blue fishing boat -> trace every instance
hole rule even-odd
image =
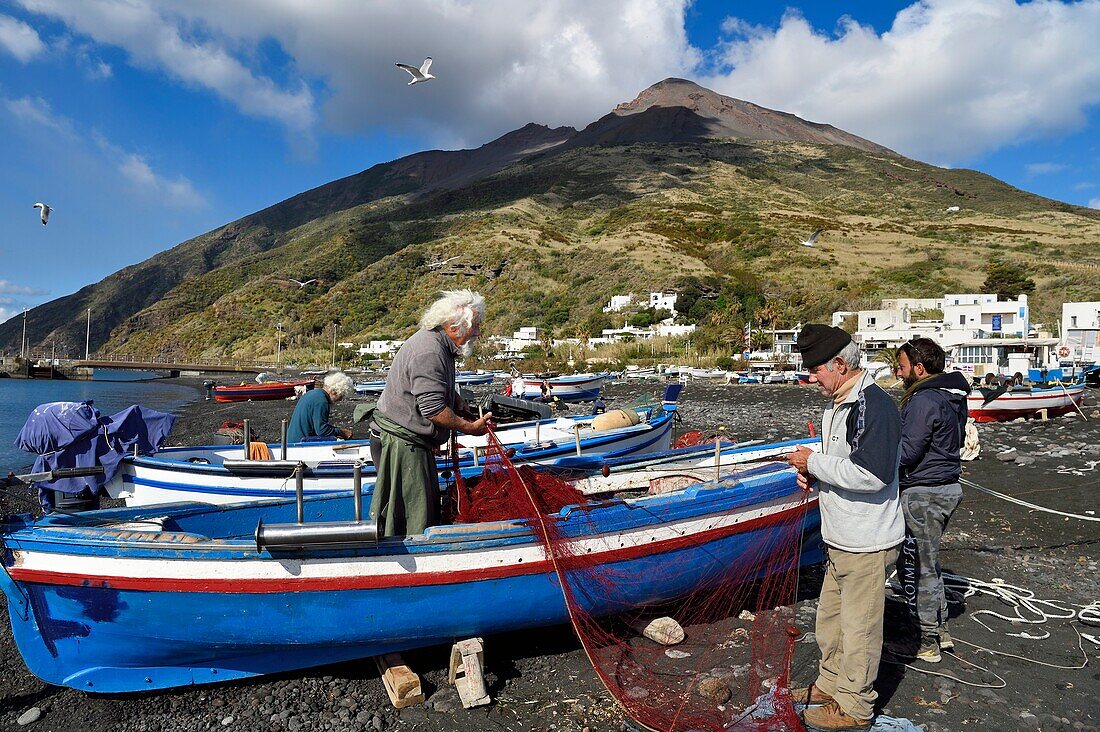
[[[294,494],[294,480],[285,460],[263,461],[244,460],[242,447],[214,446],[161,448],[154,454],[124,457],[114,478],[104,487],[111,497],[125,499],[130,506],[192,500],[221,504],[245,500],[285,498]],[[549,464],[581,454],[615,457],[638,456],[670,449],[680,385],[669,386],[662,405],[634,410],[614,410],[635,418],[605,425],[605,421],[615,414],[564,417],[503,425],[496,434],[500,442],[515,450],[515,462]],[[311,442],[288,445],[286,455],[290,463],[305,463],[305,491],[311,495],[349,489],[353,466],[361,465],[366,480],[374,479],[368,440],[332,442]],[[485,437],[463,436],[459,436],[459,467],[476,469],[487,442]],[[272,444],[268,448],[273,456],[282,456],[282,445]]]
[[[0,575],[17,647],[30,671],[47,683],[98,693],[133,692],[241,679],[449,642],[455,639],[567,622],[568,616],[557,574],[536,529],[522,520],[431,527],[425,534],[371,541],[353,520],[356,502],[344,495],[222,506],[198,504],[103,510],[77,515],[7,516],[0,527],[4,571]],[[760,547],[792,542],[791,525],[803,533],[801,562],[821,560],[816,496],[798,489],[793,469],[771,462],[663,494],[609,499],[582,507],[568,506],[548,517],[572,554],[590,559],[598,572],[631,577],[617,599],[631,608],[658,604],[688,593],[712,576],[737,568],[741,577],[765,571]],[[324,542],[266,543],[265,528],[301,525],[332,528]],[[624,604],[609,605],[603,595],[573,590],[587,613],[598,615],[624,610]]]

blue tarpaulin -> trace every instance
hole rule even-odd
[[[63,479],[50,483],[38,483],[39,493],[44,506],[52,507],[52,490],[74,495],[89,487],[94,494],[116,474],[121,459],[135,450],[142,455],[155,452],[167,438],[176,420],[176,416],[134,405],[108,417],[102,416],[91,401],[83,402],[56,402],[39,405],[30,415],[15,441],[18,448],[38,455],[32,471],[43,472],[63,468],[103,466],[105,475]]]

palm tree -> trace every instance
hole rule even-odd
[[[891,375],[896,375],[900,364],[899,357],[900,351],[895,348],[884,348],[877,351],[875,355],[875,360],[889,365]]]

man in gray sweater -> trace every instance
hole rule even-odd
[[[455,386],[455,359],[469,354],[474,339],[478,336],[485,309],[484,297],[470,290],[447,291],[422,314],[419,330],[402,345],[394,360],[373,417],[372,450],[377,467],[377,478],[371,504],[371,515],[376,520],[380,536],[418,535],[439,522],[438,474],[435,459],[435,451],[448,440],[452,430],[472,435],[487,433],[492,412],[473,420]]]
[[[788,463],[799,471],[799,484],[808,487],[816,483],[821,517],[821,533],[827,549],[827,564],[817,612],[816,637],[822,654],[817,680],[809,687],[792,692],[795,702],[810,704],[802,716],[808,728],[816,730],[870,730],[877,694],[873,688],[881,658],[886,574],[898,556],[905,529],[899,501],[898,465],[901,427],[899,413],[893,401],[860,366],[860,352],[848,333],[838,328],[811,323],[799,332],[797,344],[812,380],[829,400],[822,419],[822,448],[820,453],[802,447],[787,456]]]

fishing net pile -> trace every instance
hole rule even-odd
[[[580,484],[546,470],[514,465],[492,435],[482,477],[471,482],[457,481],[455,516],[461,522],[525,519],[542,543],[576,632],[600,680],[634,723],[651,730],[802,730],[788,694],[790,659],[800,631],[794,627],[794,604],[803,542],[817,541],[815,512],[810,497],[796,486],[793,472],[774,462],[720,475],[718,480],[683,482],[667,493],[669,481],[656,480],[627,498],[592,499],[578,489]]]

